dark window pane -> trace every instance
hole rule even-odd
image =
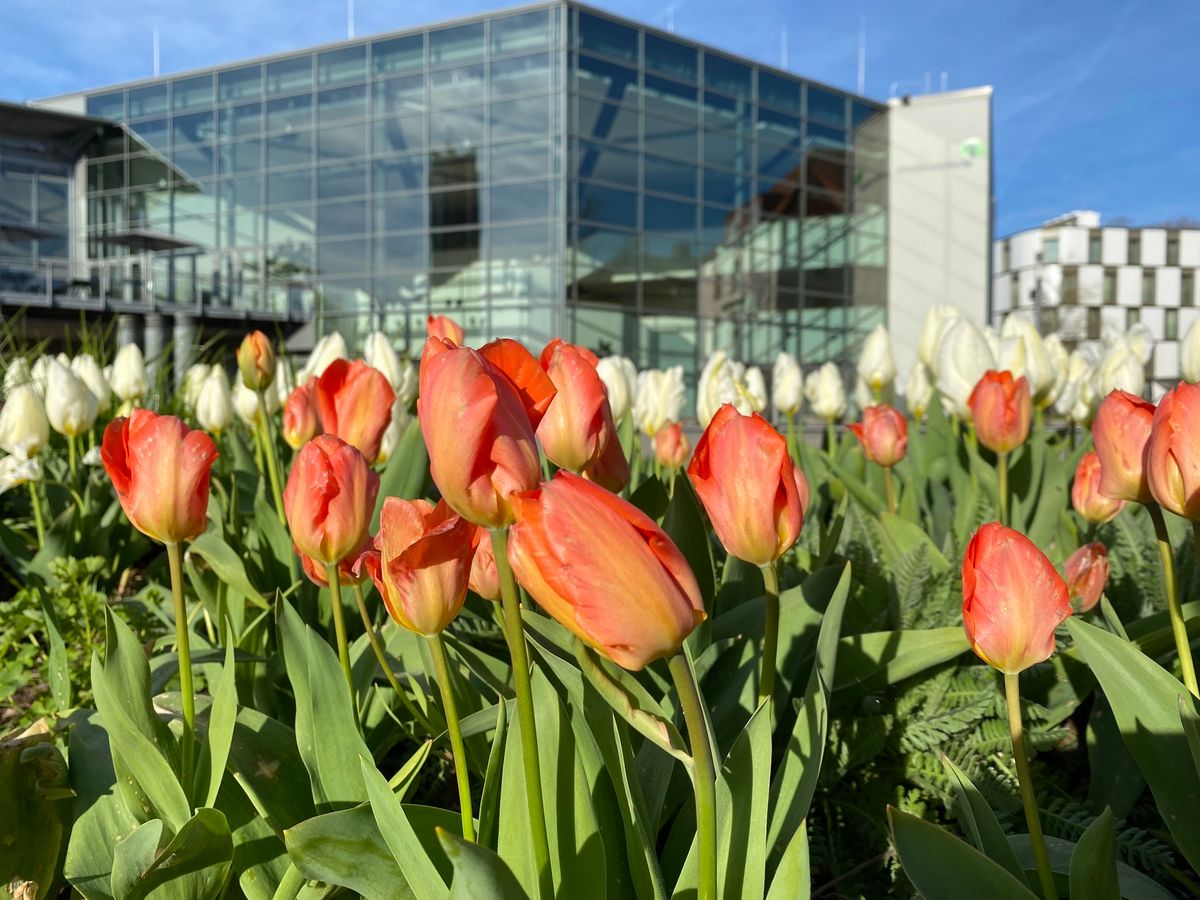
[[[420,112],[426,108],[424,75],[419,74],[393,78],[375,82],[373,86],[373,115],[378,117],[402,113]]]
[[[165,188],[169,182],[170,171],[168,166],[158,157],[130,157],[129,162],[129,185],[133,187],[156,186]]]
[[[279,204],[311,201],[313,194],[311,170],[307,169],[268,173],[267,190],[267,201],[271,204]]]
[[[260,101],[222,109],[219,114],[220,124],[220,138],[225,139],[257,135],[261,132],[263,125],[263,107]]]
[[[178,80],[172,82],[172,103],[174,111],[188,110],[206,106],[212,106],[214,102],[213,78],[211,74],[207,74]]]
[[[704,62],[705,76],[704,81],[706,87],[742,98],[750,99],[752,86],[752,71],[750,67],[742,63],[706,51]]]
[[[545,218],[550,215],[551,183],[543,181],[491,187],[489,219],[493,222],[538,218]]]
[[[550,108],[548,96],[535,96],[515,100],[496,102],[491,105],[491,134],[493,141],[528,134],[546,134],[550,129]]]
[[[573,272],[569,277],[574,279],[579,301],[621,305],[635,309],[638,301],[638,277],[640,270],[640,240],[637,234],[613,231],[580,224],[578,253],[574,256]]]
[[[452,147],[460,150],[465,147],[482,144],[484,137],[484,108],[480,106],[446,111],[441,111],[429,117],[430,133],[430,148]]]
[[[374,162],[374,188],[376,192],[387,192],[417,190],[425,186],[425,155],[414,155],[407,157],[383,159]]]
[[[267,166],[271,168],[310,163],[312,158],[312,132],[296,132],[294,133],[277,135],[267,139]]]
[[[433,31],[429,32],[429,53],[431,66],[460,62],[466,60],[484,57],[484,24],[481,22]]]
[[[811,121],[806,124],[806,146],[822,149],[842,150],[846,148],[846,135],[844,130],[823,125]]]
[[[759,70],[758,77],[758,101],[762,104],[766,104],[799,113],[801,109],[801,86],[799,82],[764,70]]]
[[[818,119],[843,127],[846,119],[846,98],[842,95],[837,94],[809,84],[806,89],[807,93],[807,108],[806,113],[809,118]]]
[[[324,166],[317,170],[317,195],[320,200],[361,195],[366,193],[366,166],[363,162],[333,166]]]
[[[770,181],[786,181],[796,183],[800,181],[802,173],[802,158],[797,150],[785,148],[775,148],[768,145],[760,144],[758,171],[759,176]]]
[[[579,136],[594,139],[617,143],[636,144],[638,139],[638,123],[639,115],[636,110],[581,97],[578,101]]]
[[[430,73],[430,106],[436,108],[457,106],[480,102],[483,98],[483,91],[485,79],[485,67],[480,63]]]
[[[634,152],[596,144],[581,142],[576,149],[576,173],[579,177],[605,181],[636,190],[638,186],[638,155]]]
[[[431,188],[459,184],[479,182],[479,160],[475,149],[459,150],[447,150],[431,153],[429,157],[429,180]]]
[[[577,216],[581,219],[585,219],[601,223],[633,228],[637,227],[637,194],[623,190],[580,182],[578,186]]]
[[[654,118],[646,116],[644,122],[644,148],[649,153],[657,153],[681,158],[690,161],[698,160],[697,131],[694,126],[672,120]]]
[[[215,133],[215,120],[212,111],[184,115],[175,115],[172,120],[174,142],[176,146],[195,143],[208,143],[213,140]]]
[[[113,190],[124,187],[124,160],[94,163],[88,164],[88,191],[92,192]],[[14,214],[5,214],[9,218],[20,218]],[[6,185],[6,198],[8,189]]]
[[[697,190],[697,167],[673,160],[669,160],[646,156],[645,161],[644,179],[645,189],[657,192],[668,193],[695,199]]]
[[[367,217],[367,200],[354,200],[320,204],[317,208],[317,223],[318,233],[321,238],[364,233],[368,230]]]
[[[813,190],[806,191],[804,215],[810,217],[841,215],[845,213],[845,200],[844,195],[840,196]]]
[[[388,270],[425,268],[427,261],[427,237],[424,233],[378,237],[374,240],[375,264],[377,269]]]
[[[856,128],[868,120],[874,117],[882,114],[880,110],[866,104],[856,101],[851,101],[851,126]]]
[[[113,93],[89,96],[86,101],[86,110],[88,115],[104,118],[115,119],[121,119],[125,117],[125,95],[121,90]]]
[[[359,157],[367,154],[367,129],[366,122],[340,127],[322,129],[317,134],[317,150],[319,162]]]
[[[775,145],[782,145],[799,146],[801,139],[801,122],[799,117],[762,108],[758,112],[757,133],[759,140],[768,142]]]
[[[374,123],[374,152],[378,155],[399,153],[403,154],[425,149],[425,120],[422,115],[399,118],[382,120]]]
[[[211,147],[201,147],[190,148],[176,148],[172,153],[173,164],[180,173],[189,178],[207,178],[212,176],[214,168],[214,153]]]
[[[704,132],[703,137],[704,147],[703,147],[705,163],[744,171],[749,168],[752,160],[753,145],[748,136],[711,132]]]
[[[372,67],[375,75],[380,75],[418,70],[423,66],[424,38],[423,34],[418,34],[375,42],[372,46]]]
[[[358,45],[320,53],[317,57],[317,81],[319,85],[345,83],[366,80],[366,45]]]
[[[697,52],[695,48],[647,32],[644,37],[644,64],[647,69],[693,82],[697,80],[698,71]]]
[[[817,187],[830,192],[844,192],[846,188],[846,165],[844,159],[829,159],[815,155],[810,155],[807,162],[806,184],[812,187]]]
[[[318,266],[322,275],[357,274],[366,272],[368,264],[368,254],[369,242],[363,239],[347,240],[321,241],[318,245]]]
[[[312,58],[306,55],[302,57],[267,63],[266,78],[268,94],[298,93],[312,90]]]
[[[575,57],[576,61],[575,81],[578,90],[582,93],[598,96],[608,100],[619,102],[636,89],[637,81],[637,70],[599,59],[580,54]]]
[[[746,175],[706,169],[703,174],[703,184],[704,198],[706,202],[722,204],[726,206],[742,206],[749,201],[749,179]]]
[[[237,69],[222,72],[218,73],[218,94],[219,100],[223,101],[256,98],[261,96],[263,84],[261,68],[258,64]]]
[[[550,141],[544,140],[524,141],[512,143],[494,144],[491,148],[490,171],[489,177],[493,180],[545,176],[550,170]]]
[[[477,228],[463,231],[434,233],[430,235],[431,253],[431,263],[434,268],[453,268],[466,266],[480,258],[480,233]]]
[[[580,47],[614,57],[636,62],[638,57],[638,35],[636,30],[580,10],[578,14],[578,43]]]
[[[663,115],[694,123],[697,116],[697,89],[652,75],[645,75],[645,81],[643,110],[648,115]]]
[[[166,83],[162,83],[131,89],[128,96],[129,116],[133,118],[165,114],[168,110],[167,93],[167,87]]]
[[[312,126],[312,94],[304,94],[299,96],[267,101],[267,131],[291,131],[297,129],[306,129]]]
[[[374,203],[375,229],[382,232],[403,231],[424,228],[427,221],[424,209],[424,195],[419,192],[395,196],[377,197]]]
[[[490,88],[492,97],[499,97],[536,92],[547,92],[550,88],[550,71],[549,56],[546,52],[506,59],[491,63]]]
[[[685,236],[689,240],[693,239],[696,228],[696,208],[694,204],[648,196],[644,197],[644,230],[648,232],[667,232]]]
[[[480,221],[480,192],[478,188],[432,192],[429,196],[429,225],[433,228],[478,225]]]
[[[263,141],[256,139],[250,139],[222,145],[219,151],[219,168],[222,173],[255,171],[262,168]]]
[[[538,10],[530,12],[495,18],[490,21],[490,41],[492,54],[496,55],[543,47],[549,43],[549,19],[547,10]]]
[[[129,128],[131,143],[131,150],[136,150],[142,147],[155,149],[165,154],[168,148],[169,140],[168,119],[162,118],[131,124]]]
[[[801,188],[785,181],[759,181],[758,186],[758,192],[757,203],[764,217],[779,217],[794,218],[799,215]]]
[[[366,117],[367,97],[365,85],[321,91],[318,95],[318,118],[321,125],[334,122],[358,120]]]

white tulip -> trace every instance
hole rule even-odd
[[[915,419],[924,419],[932,396],[933,387],[924,364],[917,361],[910,370],[905,387],[905,397],[908,410]]]
[[[32,373],[28,359],[24,357],[16,357],[7,366],[4,375],[3,383],[4,395],[9,396],[18,386],[29,385],[32,381]]]
[[[288,358],[284,357],[277,357],[276,377],[271,385],[281,408],[285,404],[288,397],[295,387],[292,367]]]
[[[48,355],[43,355],[38,357],[34,362],[31,369],[31,382],[39,394],[44,396],[47,382],[49,365],[55,359]]]
[[[830,422],[842,417],[846,411],[846,393],[841,374],[835,362],[829,361],[807,376],[805,384],[805,392],[810,406],[815,414]]]
[[[943,406],[950,413],[965,419],[971,416],[967,402],[974,388],[984,373],[995,367],[995,358],[985,335],[967,319],[959,317],[944,333],[938,354],[937,387],[941,394]]]
[[[102,414],[107,413],[111,406],[112,391],[100,367],[93,357],[87,353],[81,353],[71,360],[71,369],[88,387],[96,398],[98,403],[98,412]]]
[[[999,339],[996,356],[996,366],[998,370],[1010,372],[1015,380],[1026,374],[1026,345],[1020,337],[1005,337]]]
[[[252,429],[256,427],[259,406],[257,395],[244,384],[239,376],[234,381],[232,392],[232,401],[234,409],[243,422],[248,427]]]
[[[1000,353],[1000,337],[998,331],[990,325],[985,325],[982,330],[982,333],[994,359],[998,358]]]
[[[1189,328],[1180,347],[1180,367],[1182,376],[1185,381],[1192,383],[1200,382],[1200,319],[1197,319]]]
[[[761,412],[766,408],[768,400],[766,383],[761,369],[757,367],[746,368],[740,387],[743,389],[739,392],[745,394],[752,410],[756,412]]]
[[[705,428],[722,405],[738,401],[737,381],[740,374],[737,363],[730,361],[724,350],[717,350],[709,358],[700,374],[697,387],[697,417],[701,426]]]
[[[858,376],[867,386],[872,396],[881,397],[883,392],[892,386],[895,379],[896,371],[889,334],[884,325],[878,325],[864,340],[857,367]]]
[[[1051,334],[1044,339],[1043,344],[1052,369],[1054,373],[1054,382],[1050,392],[1050,398],[1048,403],[1055,403],[1067,381],[1069,365],[1069,354],[1057,334]]]
[[[406,411],[411,410],[417,398],[419,386],[417,365],[405,357],[402,361],[402,369],[400,383],[395,390],[397,398],[402,404]]]
[[[632,361],[625,357],[613,355],[600,359],[596,367],[596,371],[605,387],[608,400],[614,422],[620,422],[630,410],[637,382],[637,371]]]
[[[681,420],[682,413],[686,398],[682,366],[675,366],[665,370],[652,369],[640,372],[637,377],[633,410],[635,424],[646,435],[653,436],[664,428]]]
[[[75,437],[89,430],[94,423],[98,413],[98,400],[87,385],[66,366],[56,359],[51,359],[47,369],[47,383],[45,397],[45,407],[47,419],[55,431],[70,437]]]
[[[101,466],[103,462],[101,454],[101,445],[95,445],[86,452],[81,459],[82,464],[89,466],[97,467]]]
[[[788,417],[797,415],[803,403],[803,376],[796,358],[787,352],[780,352],[774,363],[772,373],[772,404],[777,412]]]
[[[49,440],[49,424],[42,399],[31,383],[14,387],[0,412],[0,447],[10,455],[26,459],[31,458],[39,453]]]
[[[410,415],[407,407],[398,396],[392,407],[391,419],[381,439],[379,454],[377,458],[378,463],[385,463],[390,459],[396,448],[410,421]]]
[[[1014,313],[1009,315],[1004,321],[1001,332],[1002,343],[1013,339],[1021,341],[1023,348],[1023,367],[1020,373],[1012,370],[1014,375],[1024,374],[1028,381],[1033,405],[1039,408],[1045,408],[1053,401],[1056,384],[1057,371],[1044,341],[1034,325],[1027,319]]]
[[[123,401],[132,403],[145,396],[149,388],[147,372],[142,351],[137,344],[129,343],[119,349],[114,359],[111,375],[108,379],[114,393]]]
[[[185,372],[181,386],[182,403],[187,410],[194,411],[199,398],[200,392],[206,380],[214,367],[203,363],[197,363],[190,366]]]
[[[16,455],[9,455],[0,459],[0,494],[20,485],[30,482],[40,480],[42,473],[41,461],[37,458],[25,459]]]
[[[398,389],[404,376],[402,363],[391,342],[383,332],[377,331],[368,335],[363,344],[363,358],[366,364],[376,369],[382,373],[395,393]]]
[[[228,428],[232,421],[234,413],[229,379],[224,369],[220,366],[213,366],[200,388],[195,407],[196,420],[200,427],[215,434],[219,434]]]
[[[333,360],[348,358],[349,352],[347,344],[340,332],[334,331],[320,339],[314,347],[303,369],[299,382],[304,384],[309,377],[320,376]]]
[[[1101,399],[1114,390],[1121,390],[1137,396],[1142,394],[1146,385],[1144,365],[1140,358],[1123,339],[1111,346],[1096,370],[1093,380],[1094,388]]]
[[[1145,323],[1136,322],[1129,330],[1125,337],[1126,342],[1131,351],[1139,358],[1143,365],[1148,364],[1152,359],[1155,340],[1152,330]]]
[[[1082,350],[1076,348],[1068,355],[1063,384],[1055,401],[1054,409],[1061,415],[1073,421],[1079,421],[1072,416],[1080,396],[1081,385],[1091,385],[1095,368],[1090,364]]]
[[[957,307],[950,305],[936,305],[928,309],[921,328],[918,341],[918,357],[931,373],[935,373],[938,360],[938,352],[943,334],[961,315]]]

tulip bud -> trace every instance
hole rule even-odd
[[[55,359],[51,359],[47,371],[47,382],[45,398],[46,416],[52,428],[61,434],[71,437],[87,432],[95,422],[98,412],[98,401],[87,385],[68,368]]]
[[[551,361],[556,350],[561,347],[570,347],[586,360],[594,367],[599,365],[599,357],[591,350],[580,345],[571,344],[560,338],[554,338],[544,347],[538,359],[539,363],[543,370],[548,369]]]
[[[477,528],[478,542],[472,559],[468,582],[470,590],[485,600],[496,602],[502,599],[497,564],[490,532],[482,528]]]
[[[111,399],[112,391],[100,367],[92,356],[86,353],[82,353],[71,360],[71,369],[78,378],[85,383],[96,398],[98,414],[103,414],[108,412],[111,406]]]
[[[964,556],[962,567],[964,629],[973,650],[984,662],[1007,674],[1016,674],[1049,658],[1055,647],[1054,631],[1071,613],[1067,586],[1044,554],[1025,535],[994,522],[981,526],[971,538]]]
[[[749,563],[763,567],[778,558],[798,540],[803,522],[803,513],[798,484],[799,471],[792,461],[784,438],[756,413],[745,417],[728,404],[719,410],[699,441],[687,472],[722,544],[728,552]]]
[[[194,412],[199,399],[199,395],[204,383],[213,367],[203,363],[198,363],[190,366],[186,371],[182,380],[180,391],[183,405],[186,410]]]
[[[317,381],[316,390],[317,406],[324,432],[336,435],[359,449],[371,464],[378,458],[382,436],[390,421],[395,395],[383,374],[358,359],[352,363],[342,359],[332,361]]]
[[[1155,500],[1164,508],[1193,522],[1200,522],[1200,389],[1200,385],[1182,382],[1161,399],[1153,415],[1151,433],[1145,448],[1144,461],[1149,489]]]
[[[433,336],[426,342],[419,373],[420,388],[417,406],[421,429],[429,453],[431,476],[450,507],[470,521],[489,528],[502,527],[514,521],[509,498],[513,493],[534,489],[541,478],[540,461],[528,412],[512,380],[479,352]]]
[[[285,440],[292,449],[298,449],[318,434],[321,430],[317,407],[316,394],[317,379],[314,377],[291,392],[284,407],[282,432]]]
[[[888,405],[880,405],[865,408],[862,423],[853,423],[848,426],[862,446],[866,457],[871,461],[886,468],[893,466],[904,458],[908,441],[906,420],[898,411]]]
[[[232,422],[234,413],[228,376],[221,366],[213,366],[200,388],[195,407],[196,421],[204,430],[218,435],[226,430]]]
[[[1014,377],[1024,376],[1028,382],[1033,405],[1038,408],[1045,408],[1053,401],[1057,373],[1046,344],[1035,326],[1025,316],[1011,312],[1004,321],[1001,332],[1003,339],[1016,341],[1021,346],[1022,365],[1019,370],[1001,362],[999,367],[1013,372]]]
[[[825,363],[817,370],[810,372],[805,382],[805,394],[814,413],[829,422],[839,419],[846,413],[846,396],[845,389],[839,369],[832,361]]]
[[[298,552],[326,565],[340,562],[360,547],[366,538],[379,487],[378,475],[372,472],[360,451],[333,434],[322,434],[305,444],[294,461],[283,496],[286,518]]]
[[[685,402],[685,393],[682,366],[675,366],[665,370],[646,370],[638,374],[633,411],[635,423],[643,433],[652,436],[665,427],[680,420]]]
[[[145,396],[148,391],[148,378],[141,348],[137,344],[129,343],[120,347],[113,361],[112,373],[109,379],[113,392],[123,401],[133,403]]]
[[[561,468],[580,473],[598,461],[607,449],[609,443],[617,440],[615,427],[603,384],[594,365],[571,344],[559,343],[553,350],[545,366],[556,392],[537,428],[536,434],[549,460]]]
[[[988,370],[971,393],[968,403],[980,443],[995,453],[1008,453],[1020,446],[1028,438],[1031,415],[1031,400],[1028,382],[1024,376],[1014,380],[1011,372]]]
[[[554,384],[541,362],[537,359],[519,342],[511,339],[501,338],[488,343],[479,350],[480,355],[499,372],[507,377],[525,409],[532,428],[537,429],[556,393]],[[587,357],[591,353],[573,345],[565,345]],[[554,341],[550,347],[564,344],[560,341]]]
[[[152,539],[167,544],[193,539],[206,529],[211,466],[219,454],[212,439],[202,431],[189,429],[178,417],[160,415],[137,407],[128,416],[113,419],[105,429],[101,446],[101,458],[125,513],[134,527]]]
[[[1093,441],[1101,466],[1100,491],[1110,498],[1132,502],[1148,503],[1153,499],[1144,465],[1144,451],[1151,432],[1154,413],[1154,405],[1134,395],[1120,391],[1112,391],[1101,403],[1092,425]]]
[[[1139,396],[1144,392],[1146,383],[1144,363],[1123,338],[1118,338],[1105,354],[1094,374],[1095,388],[1100,397],[1105,397],[1113,391],[1120,391]]]
[[[1126,501],[1109,497],[1100,491],[1101,467],[1100,459],[1095,451],[1087,451],[1080,460],[1075,473],[1071,495],[1073,508],[1085,520],[1094,524],[1104,524],[1113,519],[1124,507]]]
[[[1056,404],[1068,380],[1070,360],[1070,355],[1057,334],[1051,334],[1044,339],[1043,343],[1053,374],[1053,382],[1048,396],[1047,405]]]
[[[597,373],[604,384],[609,404],[614,422],[620,422],[630,410],[637,377],[637,370],[629,359],[619,356],[610,356],[599,360],[596,366]]]
[[[7,455],[0,459],[0,494],[26,483],[40,480],[42,476],[42,468],[40,459],[36,458],[27,459],[14,455]]]
[[[738,383],[744,373],[739,363],[731,361],[723,350],[717,350],[711,355],[700,373],[697,386],[697,418],[702,426],[707,426],[720,407],[725,404],[733,404],[742,406],[747,414],[751,411],[746,403],[747,397],[739,395]]]
[[[678,653],[684,640],[706,616],[699,587],[680,550],[653,520],[624,500],[568,472],[561,472],[539,489],[518,495],[512,499],[517,521],[512,528],[508,556],[517,579],[543,609],[588,645],[626,669],[639,670],[654,660]]]
[[[772,404],[777,412],[785,416],[795,416],[799,411],[803,402],[803,376],[795,357],[785,352],[781,352],[777,355],[772,372]]]
[[[406,368],[412,368],[401,360],[384,332],[376,331],[367,336],[363,344],[363,358],[366,364],[382,373],[396,394],[405,386]],[[404,403],[407,410],[408,403]]]
[[[932,395],[933,387],[924,364],[917,362],[910,371],[905,386],[905,401],[909,412],[917,421],[925,418]]]
[[[298,378],[300,384],[306,381],[311,377],[320,377],[328,366],[336,359],[347,359],[349,355],[349,350],[345,339],[340,332],[334,331],[323,337],[316,344],[311,352],[307,361]]]
[[[442,500],[435,506],[424,500],[409,501],[389,496],[384,502],[374,552],[363,556],[362,565],[369,573],[393,619],[408,630],[428,637],[439,634],[458,614],[465,600],[472,560],[478,539],[478,527],[454,513]]]
[[[49,439],[49,425],[43,401],[33,386],[29,383],[17,386],[7,393],[7,399],[0,413],[0,447],[9,454],[24,459],[32,458],[42,451]]]
[[[1089,612],[1100,602],[1109,574],[1109,565],[1107,549],[1103,543],[1093,542],[1080,547],[1067,559],[1064,568],[1064,575],[1071,603],[1076,612]]]
[[[690,448],[689,442],[683,433],[681,424],[677,422],[658,431],[654,437],[654,445],[657,463],[668,470],[674,470],[680,468],[687,459]]]
[[[18,387],[30,385],[33,379],[29,361],[24,357],[15,357],[6,367],[3,380],[3,388],[6,399]]]
[[[885,326],[879,324],[867,337],[863,343],[857,367],[858,375],[867,386],[875,399],[882,398],[882,392],[893,385],[896,372],[892,352],[890,338]]]
[[[361,548],[352,552],[338,563],[338,581],[341,586],[350,586],[362,584],[369,576],[363,561],[363,556],[374,552],[374,545],[368,533]],[[327,566],[304,554],[293,543],[293,550],[299,555],[303,572],[309,580],[320,588],[329,588]]]
[[[1180,368],[1183,380],[1192,383],[1200,383],[1200,319],[1197,319],[1189,328],[1180,347]],[[6,387],[9,380],[6,375]]]
[[[237,351],[236,358],[243,382],[254,392],[265,391],[272,383],[275,377],[276,361],[274,349],[270,341],[263,332],[256,330],[246,335]]]
[[[942,397],[944,407],[952,414],[964,419],[970,415],[969,399],[973,390],[985,373],[994,367],[994,355],[985,335],[968,320],[958,318],[945,329],[939,348],[936,385]]]
[[[927,312],[919,334],[917,351],[919,360],[931,374],[935,373],[939,362],[939,350],[944,333],[954,324],[961,315],[960,310],[955,306],[946,304],[930,307]]]
[[[465,334],[463,328],[451,318],[443,315],[429,315],[427,319],[427,336],[447,339],[459,346],[463,346]]]
[[[39,395],[44,397],[47,382],[49,365],[55,358],[44,354],[34,361],[31,370],[31,382]]]

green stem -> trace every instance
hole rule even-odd
[[[1058,896],[1041,826],[1024,739],[1019,690],[1019,673],[1005,673],[1004,678],[1010,733],[1018,774],[1019,786],[1042,891],[1046,900],[1057,900]]]
[[[194,697],[190,651],[190,634],[183,591],[182,548],[178,542],[166,544],[172,585],[179,665],[179,672],[183,718],[182,757],[182,781],[185,791],[190,799],[193,784],[195,720]]]
[[[1190,644],[1178,594],[1173,555],[1170,538],[1162,511],[1156,502],[1150,501],[1146,505],[1154,525],[1163,572],[1164,590],[1167,600],[1171,627],[1180,661],[1185,686],[1195,696],[1200,696]]]
[[[29,491],[39,550],[45,545],[45,528],[40,499],[35,481],[27,482]]]
[[[67,439],[68,443],[68,451],[69,471],[73,481],[75,480],[77,473],[77,462],[76,439],[74,435],[68,435]]]
[[[826,422],[827,449],[832,458],[836,447],[836,433],[833,419],[827,419]]]
[[[1007,527],[1010,525],[1009,518],[1008,464],[1008,453],[998,453],[997,464],[997,488],[999,516],[1001,524]]]
[[[693,760],[693,782],[696,806],[699,873],[697,900],[717,900],[716,817],[716,772],[703,711],[703,701],[692,671],[684,654],[677,654],[670,659],[669,665],[689,733],[689,743]]]
[[[270,417],[267,412],[264,392],[260,389],[257,393],[259,416],[256,421],[261,433],[261,439],[263,451],[266,460],[271,487],[279,521],[286,526],[286,520],[282,494],[282,490],[275,443],[271,428]]]
[[[795,419],[795,415],[791,413],[786,414],[787,422],[787,440],[790,454],[795,462],[799,465],[799,452],[796,438]]]
[[[458,788],[464,839],[471,842],[475,841],[474,823],[465,749],[450,677],[450,671],[443,641],[440,634],[434,634],[429,640],[434,662],[435,671],[443,703],[450,738]]]
[[[418,724],[430,734],[433,730],[432,725],[416,706],[400,684],[389,663],[381,641],[376,631],[367,608],[361,585],[356,583],[352,586],[354,594],[367,637],[378,662],[391,686],[409,713]]]
[[[758,700],[759,704],[773,696],[775,683],[780,612],[779,585],[777,563],[773,562],[761,567],[765,592],[765,616],[764,637],[762,649],[762,665],[758,691]]]
[[[353,678],[349,655],[348,641],[341,596],[340,581],[340,574],[338,564],[327,564],[326,570],[331,600],[332,615],[334,623],[339,659],[350,694],[353,707],[357,710]]]
[[[507,533],[505,528],[495,528],[490,530],[500,584],[505,625],[505,634],[511,657],[517,703],[527,799],[532,841],[540,895],[543,900],[553,898],[553,885],[548,838],[546,828],[532,692],[523,626],[516,583],[507,556]]]
[[[896,510],[896,501],[894,488],[892,467],[888,466],[884,468],[884,476],[887,510],[890,514],[895,514]]]

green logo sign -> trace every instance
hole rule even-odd
[[[975,159],[982,159],[986,157],[987,153],[987,144],[981,139],[973,137],[964,140],[960,143],[958,149],[959,157],[966,160]]]

